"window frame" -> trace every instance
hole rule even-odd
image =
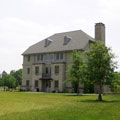
[[[49,88],[51,88],[51,80],[49,83]]]
[[[59,60],[59,53],[56,53],[56,60]]]
[[[57,80],[55,80],[54,85],[55,88],[59,88],[59,81]]]
[[[55,74],[59,74],[59,65],[55,65]]]
[[[27,61],[30,62],[31,56],[29,54],[27,57]]]
[[[34,82],[35,88],[38,88],[39,83],[38,80],[35,80],[35,84]]]
[[[37,61],[40,61],[40,55],[37,55]]]
[[[37,59],[36,57],[37,61],[43,61],[43,54],[41,54],[37,55]]]
[[[35,66],[35,75],[38,75],[39,73],[39,66]]]
[[[49,68],[47,67],[45,67],[45,74],[48,75],[49,73]]]
[[[43,61],[43,54],[41,54],[40,57],[40,61]]]
[[[56,53],[56,60],[63,60],[64,58],[64,53],[62,52],[58,53]]]
[[[27,74],[30,74],[30,68],[28,66],[27,70]]]
[[[59,56],[60,60],[63,60],[64,57],[62,52],[61,54],[60,52]]]
[[[30,85],[30,80],[26,80],[26,87],[29,87]]]

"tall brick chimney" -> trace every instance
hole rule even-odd
[[[102,23],[96,23],[95,26],[95,37],[96,41],[101,41],[105,43],[105,25]]]

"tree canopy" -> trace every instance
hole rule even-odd
[[[110,85],[112,91],[115,92],[120,92],[120,73],[119,72],[115,72],[114,75],[114,77],[111,83],[111,87]]]
[[[111,85],[114,75],[114,70],[116,67],[116,63],[112,60],[114,59],[114,55],[112,53],[110,48],[105,46],[106,45],[102,42],[98,41],[94,43],[93,43],[88,50],[84,52],[85,51],[74,51],[72,57],[72,65],[69,66],[67,73],[69,81],[71,81],[74,86],[72,87],[77,88],[77,93],[79,90],[79,83],[83,83],[89,87],[92,85],[91,89],[92,88],[95,86],[99,87],[98,88],[98,93],[99,95],[98,100],[102,100],[103,87],[105,85]],[[74,87],[75,86],[77,87]]]
[[[71,81],[72,84],[75,92],[79,94],[79,83],[83,83],[83,81],[85,77],[85,68],[86,66],[84,60],[84,56],[81,51],[73,51],[72,58],[72,62],[73,62],[71,66],[70,65],[67,71],[67,73],[69,81]]]
[[[5,75],[1,77],[3,78],[0,79],[0,86],[2,86],[10,88],[15,88],[21,85],[22,77],[22,69],[20,69],[16,71],[13,70],[9,73],[11,74],[3,74]],[[4,73],[6,73],[5,71]]]
[[[111,49],[105,46],[103,42],[98,41],[91,45],[90,49],[87,52],[86,50],[87,63],[88,79],[89,81],[94,83],[94,85],[97,85],[99,90],[98,89],[99,96],[99,100],[102,100],[101,94],[103,93],[103,85],[110,85],[113,79],[113,75],[115,67],[116,69],[116,64],[113,60],[114,56],[111,51]]]

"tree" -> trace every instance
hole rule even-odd
[[[22,79],[22,69],[20,69],[16,71],[14,70],[13,69],[10,73],[13,77],[14,75],[14,77],[16,80],[16,85],[19,86],[21,85]]]
[[[7,76],[7,72],[5,71],[2,72],[2,76],[3,78],[6,74]]]
[[[115,92],[120,92],[120,73],[116,73],[118,72],[114,73],[114,77],[112,81],[110,86],[112,91]]]
[[[22,69],[20,69],[16,71],[14,70],[11,71],[10,74],[7,74],[4,70],[2,74],[4,75],[3,76],[0,80],[0,86],[4,86],[4,91],[5,89],[5,87],[11,88],[15,88],[21,85],[22,77]]]
[[[7,86],[9,88],[15,88],[16,86],[16,81],[14,77],[12,75],[8,74],[6,75],[2,78],[4,86],[4,87]]]
[[[3,86],[4,84],[3,80],[2,79],[1,77],[0,80],[0,86]]]
[[[84,56],[83,52],[79,51],[73,51],[72,58],[72,65],[69,66],[67,72],[68,80],[71,81],[72,84],[74,88],[74,90],[78,95],[79,93],[79,85],[81,82],[82,84],[85,78],[85,72],[86,68],[85,70],[86,64],[85,63]]]
[[[116,64],[117,63],[113,62],[114,55],[111,53],[111,49],[105,46],[103,42],[98,41],[98,42],[93,43],[88,51],[86,51],[87,63],[88,79],[91,82],[95,85],[97,85],[99,89],[98,94],[99,94],[98,96],[98,100],[101,101],[102,101],[103,85],[110,85],[112,81],[113,77],[114,69],[116,68]]]

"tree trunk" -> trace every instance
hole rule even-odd
[[[102,101],[102,91],[103,93],[102,86],[102,82],[99,87],[100,89],[99,90],[98,101]]]
[[[102,101],[102,95],[100,93],[98,96],[98,101]]]

